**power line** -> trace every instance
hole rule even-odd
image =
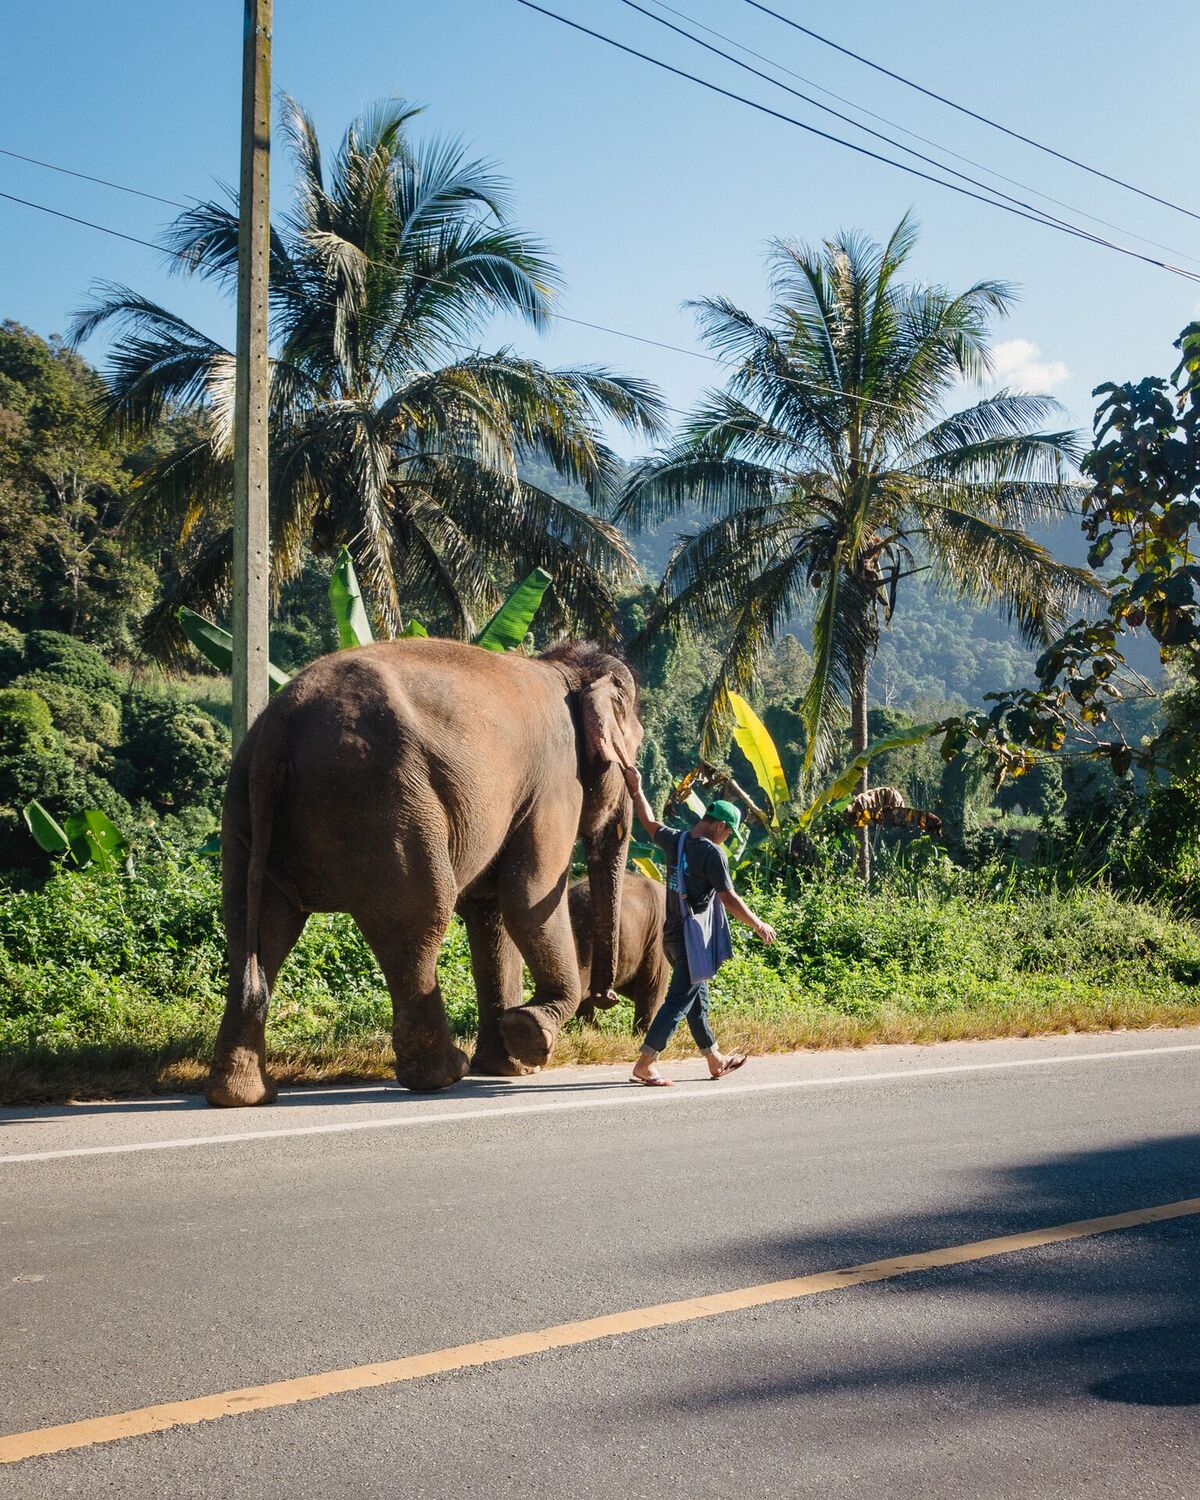
[[[1200,275],[1109,241],[1078,228],[1069,226],[1038,211],[1030,212],[929,173],[832,134],[618,41],[535,3],[531,0],[516,0],[519,4],[658,68],[811,134],[916,177],[1035,223],[1104,247],[1194,282],[1200,282]]]
[[[1157,241],[1120,224],[1114,223],[978,161],[834,91],[700,21],[663,0],[650,0],[658,9],[667,11],[707,34],[764,63],[778,72],[783,73],[848,107],[950,157],[1092,222],[1124,234],[1137,241],[1200,265],[1200,258],[1188,254],[1177,247]]]
[[[1200,220],[1200,214],[1083,162],[1031,138],[926,87],[846,47],[755,0],[745,0],[754,8],[831,48],[961,113],[1060,160],[1156,203],[1172,209],[1193,219]]]
[[[12,150],[0,147],[0,154],[48,170],[104,186],[146,199],[182,209],[188,209],[191,205],[119,183],[31,157]]]
[[[65,212],[51,207],[4,192],[0,192],[0,198],[40,211],[82,226],[88,227],[111,236],[144,246],[159,253],[186,259],[181,253],[167,249],[153,242]]]
[[[1081,231],[1078,226],[986,183],[894,139],[821,102],[741,60],[648,10],[635,0],[619,0],[623,4],[710,52],[810,105],[927,164],[949,173],[961,180],[1042,217],[1048,222],[1085,236],[1110,248],[1125,251],[1126,247],[1086,231]]]
[[[552,310],[549,315],[552,319],[709,363],[726,370],[731,368],[726,360],[707,353]],[[147,248],[158,253],[181,261],[194,271],[196,262],[188,252],[173,250],[153,242],[27,199],[0,191],[0,198]],[[867,406],[906,414],[906,408],[896,403],[846,390],[772,372],[772,378],[783,384]],[[428,276],[423,278],[427,283],[453,290],[461,289],[454,283]],[[327,306],[336,305],[332,298],[309,295],[312,302]],[[443,340],[447,345],[471,352],[472,347],[447,338]],[[664,403],[667,409],[686,416],[694,414]],[[367,264],[382,269],[389,269],[382,263],[368,259]],[[745,367],[752,373],[761,373],[748,363]]]

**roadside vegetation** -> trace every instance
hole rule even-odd
[[[738,935],[736,956],[715,981],[713,1012],[729,1044],[766,1050],[1200,1023],[1200,933],[1192,922],[1092,885],[1068,893],[1022,886],[999,865],[969,872],[942,865],[929,871],[895,870],[867,892],[852,878],[821,878],[796,891],[758,890],[751,898],[780,934],[770,951]],[[57,872],[41,887],[9,893],[0,906],[0,1100],[10,1103],[200,1087],[225,997],[217,859],[157,857],[139,862],[135,876],[115,878],[99,871]],[[314,915],[279,978],[268,1027],[269,1067],[281,1082],[391,1076],[390,1003],[369,950],[347,917]],[[625,1002],[592,1027],[569,1022],[554,1054],[557,1063],[615,1060],[632,1055],[631,1010]],[[456,921],[446,941],[439,971],[453,1032],[468,1047],[477,1021],[465,936]]]
[[[309,121],[290,107],[300,205],[275,250],[276,486],[272,660],[280,680],[320,654],[371,638],[434,632],[502,649],[534,650],[565,633],[593,635],[627,652],[642,677],[643,779],[652,804],[687,822],[715,795],[738,796],[747,810],[737,881],[780,934],[770,951],[743,938],[713,988],[722,1041],[749,1050],[1200,1023],[1200,564],[1200,326],[1185,330],[1174,376],[1103,388],[1091,452],[1077,434],[1046,428],[1052,402],[1000,392],[949,417],[941,402],[985,369],[990,326],[1010,301],[1003,284],[984,281],[960,295],[899,282],[914,231],[904,223],[885,248],[846,234],[815,250],[781,240],[773,258],[775,306],[764,323],[718,298],[700,304],[702,330],[728,367],[726,384],[665,437],[663,401],[645,381],[588,368],[551,371],[506,349],[478,352],[493,313],[544,323],[558,275],[539,243],[511,222],[503,180],[456,149],[419,142],[403,107],[365,116],[324,170]],[[0,1103],[199,1087],[225,996],[216,827],[229,756],[229,684],[221,669],[228,580],[228,351],[126,288],[104,287],[75,329],[116,335],[104,375],[70,346],[7,322],[0,329]],[[390,1076],[390,1006],[370,952],[346,917],[313,917],[278,981],[268,1032],[269,1066],[281,1081]],[[187,212],[168,234],[195,274],[228,283],[237,249],[235,208],[211,203]],[[563,1031],[555,1062],[626,1058],[633,1048],[628,1007]],[[465,941],[456,923],[440,962],[452,1031],[468,1046],[477,1018]],[[654,453],[625,466],[603,441],[615,421]],[[637,866],[653,876],[654,851],[634,847]]]

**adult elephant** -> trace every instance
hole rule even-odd
[[[223,903],[229,962],[227,1000],[206,1092],[211,1103],[228,1107],[269,1103],[276,1095],[263,1063],[269,988],[312,911],[343,911],[352,915],[378,959],[392,999],[397,1079],[414,1090],[442,1089],[465,1075],[469,1061],[451,1040],[436,973],[438,950],[456,908],[467,928],[480,1012],[475,1069],[494,1074],[521,1073],[546,1062],[559,1027],[579,1006],[580,984],[566,895],[573,845],[580,836],[586,852],[593,911],[591,992],[607,1003],[615,968],[622,881],[630,832],[630,804],[619,767],[635,757],[642,738],[635,681],[625,664],[595,645],[568,641],[533,659],[440,640],[404,640],[335,653],[310,665],[270,702],[247,736],[232,765],[223,811]],[[521,958],[534,978],[534,999],[522,1005]]]

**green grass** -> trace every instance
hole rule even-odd
[[[760,1050],[1200,1023],[1200,934],[1195,925],[1151,904],[1125,900],[1096,885],[1069,892],[1014,888],[1010,879],[942,870],[936,877],[900,877],[868,894],[851,881],[814,883],[789,898],[778,892],[754,893],[754,902],[779,930],[780,942],[768,950],[738,929],[735,955],[713,985],[713,1015],[722,1043]],[[216,861],[162,858],[141,863],[134,878],[57,874],[40,890],[0,891],[0,1103],[196,1087],[203,1076],[225,993]],[[387,1076],[390,1069],[390,1005],[371,954],[348,918],[313,916],[276,986],[269,1027],[270,1066],[278,1078],[291,1081]],[[555,1062],[632,1058],[629,1007],[620,1006],[593,1028],[571,1023],[561,1036]],[[454,924],[439,967],[452,1031],[467,1044],[475,1028],[476,1010],[464,935]]]

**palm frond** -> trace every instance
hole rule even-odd
[[[1061,563],[1040,544],[1019,530],[993,523],[982,516],[948,505],[925,501],[917,508],[924,542],[942,579],[963,598],[994,604],[1018,624],[1027,643],[1044,643],[1053,638],[1084,596],[1101,597],[1104,585],[1089,571]]]

